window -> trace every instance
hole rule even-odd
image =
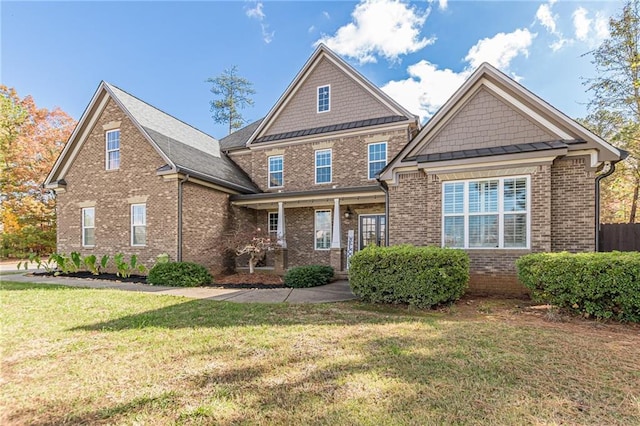
[[[95,245],[95,210],[94,206],[89,208],[82,208],[82,246],[87,247],[91,247]]]
[[[315,168],[316,184],[325,183],[330,183],[332,179],[332,151],[330,148],[325,150],[319,150],[315,151]]]
[[[283,155],[277,156],[272,156],[268,158],[268,166],[269,170],[268,183],[269,188],[283,187]]]
[[[315,210],[315,250],[326,250],[330,249],[331,243],[331,210]]]
[[[330,111],[330,85],[318,87],[318,94],[317,98],[318,102],[318,106],[317,111],[318,113]]]
[[[271,233],[275,233],[277,232],[278,218],[278,213],[276,212],[269,212],[268,215],[268,232]]]
[[[375,179],[376,175],[385,167],[387,160],[387,142],[382,142],[378,143],[368,144],[368,179]]]
[[[106,169],[109,170],[118,169],[120,164],[120,130],[115,130],[106,132]]]
[[[131,204],[131,246],[142,246],[146,245],[146,204]]]
[[[448,247],[469,248],[528,248],[529,244],[529,177],[515,177],[513,178],[497,178],[478,180],[447,182],[443,183],[443,245]]]

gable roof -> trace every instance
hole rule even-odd
[[[446,102],[407,145],[394,157],[380,173],[380,178],[384,180],[393,180],[392,170],[397,167],[407,165],[416,160],[420,151],[427,147],[430,141],[436,135],[477,92],[483,88],[489,90],[508,105],[520,111],[534,122],[547,130],[559,140],[581,142],[576,149],[596,149],[598,153],[598,161],[618,161],[624,156],[622,152],[527,89],[523,86],[488,63],[483,63]],[[578,145],[570,142],[567,147]],[[447,154],[453,155],[453,153],[440,153],[440,156]]]
[[[407,110],[386,94],[345,61],[328,48],[325,44],[320,44],[275,104],[257,127],[245,145],[249,146],[254,143],[265,142],[259,139],[264,136],[263,132],[270,127],[287,104],[299,90],[304,82],[323,59],[327,60],[340,69],[353,80],[389,109],[396,116],[402,116],[409,120],[418,121],[418,117]]]
[[[48,176],[45,185],[49,185],[64,178],[67,167],[73,162],[75,155],[86,137],[86,130],[90,130],[90,122],[99,115],[106,102],[107,97],[112,98],[168,164],[160,169],[167,171],[191,174],[201,179],[241,193],[251,193],[259,191],[246,174],[221,152],[218,140],[137,98],[117,87],[102,81],[65,147]]]
[[[224,151],[228,151],[236,149],[244,148],[247,142],[253,133],[257,128],[263,120],[265,118],[260,118],[262,119],[257,120],[219,140],[220,144],[220,148]]]

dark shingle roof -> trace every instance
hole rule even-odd
[[[584,141],[553,141],[545,142],[525,143],[487,148],[471,149],[420,155],[413,158],[407,158],[407,160],[415,160],[421,163],[475,158],[498,155],[513,154],[566,148],[570,145],[584,142]]]
[[[220,146],[222,150],[226,151],[240,148],[244,148],[247,142],[251,136],[257,128],[261,123],[263,119],[262,118],[240,129],[221,139],[220,140]]]
[[[178,171],[197,174],[199,178],[244,193],[251,193],[259,191],[248,176],[224,154],[220,152],[220,144],[218,140],[110,84],[106,84],[109,90],[119,103],[127,110],[130,115],[143,129],[167,158],[175,165]]]
[[[314,128],[294,131],[289,132],[263,136],[253,141],[252,143],[261,143],[306,136],[319,134],[364,127],[391,123],[410,120],[406,116],[392,115],[394,116],[389,116],[350,122]]]

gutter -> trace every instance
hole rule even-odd
[[[611,175],[615,172],[615,165],[617,161],[613,161],[609,162],[605,162],[604,172],[597,176],[595,180],[595,225],[596,229],[595,236],[595,251],[598,252],[600,251],[600,234],[599,236],[600,230],[600,182],[605,178]],[[622,159],[627,157],[625,155]]]
[[[388,186],[385,181],[380,180],[378,175],[377,179],[381,189],[382,189],[385,194],[385,239],[386,245],[389,245],[389,221],[390,223],[389,216],[389,197]]]
[[[180,180],[178,186],[178,209],[177,226],[178,230],[177,241],[177,256],[176,261],[181,263],[182,259],[183,231],[183,184],[189,180],[189,174],[186,174],[184,179]]]

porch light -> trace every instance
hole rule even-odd
[[[350,206],[348,206],[347,209],[344,214],[345,219],[349,219],[353,216],[353,212],[350,208]]]

